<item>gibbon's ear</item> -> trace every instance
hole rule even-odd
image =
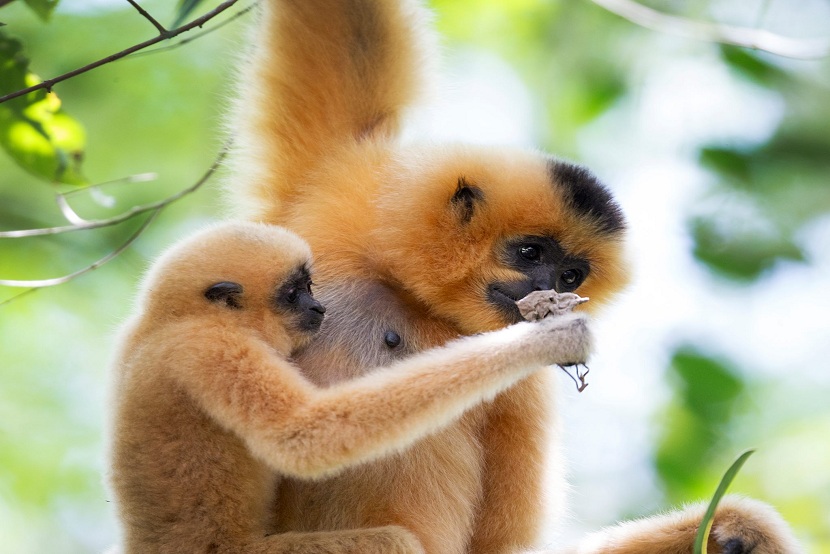
[[[451,200],[451,204],[459,219],[462,224],[469,224],[475,214],[478,204],[484,201],[484,195],[482,190],[474,185],[470,185],[463,176],[458,179],[457,188]]]
[[[241,309],[240,297],[243,291],[242,285],[232,282],[220,282],[210,286],[205,290],[204,295],[210,302],[217,303],[222,303],[228,307],[234,309]]]

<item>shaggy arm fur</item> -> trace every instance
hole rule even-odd
[[[177,370],[175,377],[212,418],[244,439],[250,450],[280,473],[306,478],[321,477],[407,446],[457,418],[469,407],[502,391],[544,365],[584,362],[589,345],[589,334],[584,316],[574,314],[534,324],[524,322],[502,330],[457,340],[446,347],[428,351],[352,381],[321,390],[302,378],[295,366],[274,355],[266,343],[249,336],[235,337],[219,333],[198,343],[212,345],[204,352],[182,351],[180,362],[169,364]],[[193,330],[202,335],[211,331]]]

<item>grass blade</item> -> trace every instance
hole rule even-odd
[[[737,474],[750,455],[754,453],[754,449],[749,449],[742,453],[729,468],[725,473],[721,480],[707,509],[699,527],[693,549],[693,554],[707,554],[707,544],[717,506]]]

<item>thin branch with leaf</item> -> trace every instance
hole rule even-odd
[[[236,4],[239,0],[226,0],[214,9],[182,26],[168,30],[156,22],[155,23],[160,30],[158,36],[86,65],[53,78],[45,80],[35,85],[12,92],[0,97],[0,103],[40,90],[52,91],[53,86],[61,82],[123,58],[131,54],[167,40],[171,39],[196,28],[200,28],[209,21]],[[151,22],[155,20],[150,18]]]

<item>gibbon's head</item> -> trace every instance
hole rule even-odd
[[[303,345],[320,326],[325,309],[312,295],[310,271],[311,255],[307,243],[295,234],[283,228],[270,225],[244,222],[228,222],[211,226],[176,244],[160,257],[148,274],[143,290],[143,302],[146,314],[156,321],[192,317],[219,318],[261,332],[264,339],[291,351]]]
[[[620,209],[606,188],[587,169],[535,152],[469,146],[441,147],[401,154],[385,176],[373,246],[378,253],[380,267],[396,282],[425,303],[434,313],[453,322],[465,333],[482,332],[522,320],[515,302],[534,290],[554,289],[560,292],[577,292],[592,299],[585,307],[591,310],[621,288],[627,281],[622,252],[625,223]]]

